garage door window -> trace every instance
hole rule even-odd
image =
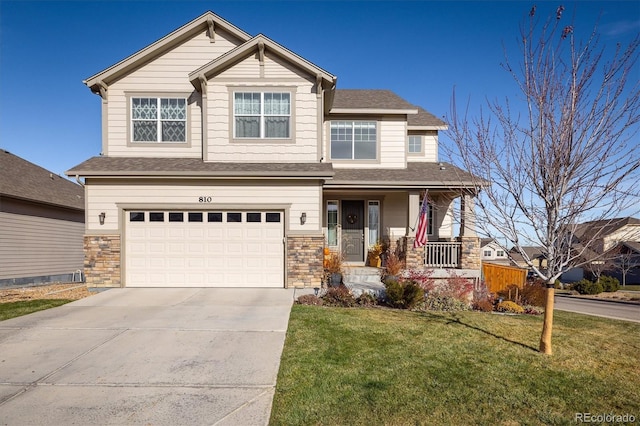
[[[203,213],[201,212],[189,212],[188,215],[188,221],[191,222],[203,222]]]
[[[238,212],[239,213],[234,213],[227,213],[227,222],[242,222],[242,214]]]
[[[271,223],[279,223],[280,221],[280,213],[266,213],[266,222]]]
[[[184,214],[181,212],[170,212],[169,215],[169,222],[183,222],[184,220]]]
[[[150,212],[149,215],[149,221],[152,222],[164,222],[165,218],[165,216],[164,212]]]
[[[251,222],[255,223],[257,222],[261,222],[261,213],[258,213],[250,212],[248,213],[247,214],[247,222]]]
[[[209,212],[208,215],[208,222],[222,222],[222,213],[220,212]]]
[[[133,222],[144,222],[145,219],[144,212],[130,212],[130,221]]]

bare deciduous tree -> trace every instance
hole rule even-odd
[[[614,261],[615,261],[614,266],[621,272],[622,280],[622,286],[625,288],[628,274],[636,268],[640,268],[640,254],[629,248],[624,243],[620,243],[612,250]]]
[[[574,244],[578,239],[579,222],[608,219],[639,203],[640,152],[634,139],[637,134],[640,120],[640,89],[637,77],[639,36],[624,48],[618,44],[612,53],[599,47],[597,28],[587,34],[585,41],[579,42],[574,26],[562,24],[563,6],[547,19],[539,19],[533,8],[521,26],[519,63],[512,62],[507,55],[503,67],[515,81],[521,94],[518,98],[487,102],[488,109],[471,119],[467,108],[459,111],[453,95],[448,135],[454,141],[449,154],[451,161],[464,167],[478,178],[477,187],[483,190],[477,200],[477,223],[480,231],[496,239],[508,253],[513,246],[540,278],[547,282],[544,322],[539,351],[552,354],[551,340],[553,320],[554,284],[564,271],[585,264],[584,251],[600,238],[598,231],[580,235],[579,250]],[[540,269],[522,248],[528,245],[542,246],[547,257],[547,270]],[[483,187],[484,179],[492,182],[491,187]]]

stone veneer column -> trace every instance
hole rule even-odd
[[[286,288],[301,287],[320,287],[324,270],[323,263],[324,235],[292,235],[287,237],[287,257],[286,261],[287,269],[287,279]]]
[[[463,269],[467,269],[480,270],[481,266],[480,247],[480,239],[475,236],[462,236],[457,238],[461,243],[461,250],[460,267]]]
[[[121,240],[120,235],[84,235],[84,272],[87,285],[91,287],[121,287]]]
[[[406,257],[406,269],[422,269],[425,267],[424,262],[424,248],[414,248],[413,245],[415,240],[415,236],[409,236],[404,239],[404,250]]]

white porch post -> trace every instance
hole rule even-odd
[[[408,199],[408,216],[407,237],[415,237],[415,229],[419,213],[420,191],[410,191]]]

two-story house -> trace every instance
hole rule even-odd
[[[268,286],[273,287],[320,286],[324,246],[343,253],[346,263],[364,264],[369,246],[382,239],[406,252],[408,267],[441,267],[479,270],[479,241],[474,231],[473,212],[474,188],[470,174],[438,159],[438,132],[446,128],[445,122],[387,90],[338,90],[336,76],[263,35],[252,36],[209,11],[156,42],[85,80],[85,84],[102,99],[102,154],[73,167],[67,174],[84,180],[86,195],[85,272],[88,284],[98,286]],[[428,190],[429,242],[425,248],[413,249],[414,231],[424,192]],[[454,212],[463,218],[460,235],[454,235]]]

